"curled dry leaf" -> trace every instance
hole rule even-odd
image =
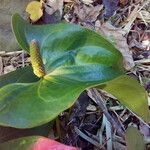
[[[42,0],[41,2],[35,1],[30,2],[27,6],[26,11],[27,12],[30,14],[30,19],[33,21],[31,22],[35,22],[42,17],[43,13],[42,6]]]
[[[123,36],[125,33],[124,31],[118,28],[116,28],[109,23],[107,22],[102,24],[98,21],[96,21],[95,27],[96,25],[96,30],[108,38],[108,40],[114,41],[113,42],[114,44],[122,54],[124,58],[124,66],[126,70],[129,70],[135,66],[133,65],[135,65],[130,51],[129,50],[129,49],[126,38]]]
[[[103,5],[98,5],[94,7],[95,6],[78,5],[80,6],[75,6],[75,8],[74,12],[80,20],[82,22],[92,22],[96,21],[97,18],[99,14],[103,7]]]

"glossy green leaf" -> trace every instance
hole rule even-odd
[[[80,150],[77,148],[65,145],[56,141],[52,140],[51,139],[40,136],[28,136],[30,137],[25,137],[17,139],[2,143],[1,145],[0,143],[0,149],[3,150]]]
[[[122,55],[111,43],[95,32],[91,30],[76,25],[63,23],[54,25],[31,25],[24,21],[19,15],[15,14],[12,19],[12,26],[17,40],[21,47],[29,53],[29,45],[33,39],[38,42],[39,47],[41,56],[43,61],[46,74],[45,76],[36,82],[27,83],[22,80],[18,83],[8,84],[0,88],[0,125],[9,126],[20,128],[28,128],[40,125],[49,121],[56,117],[59,113],[72,106],[76,99],[77,99],[81,92],[90,87],[95,86],[115,78],[123,74]]]
[[[5,85],[12,83],[17,83],[22,82],[27,83],[34,82],[39,80],[39,78],[38,78],[33,74],[33,70],[32,70],[31,66],[29,66],[19,69],[17,69],[17,70],[4,75],[0,76],[0,88],[4,86]]]
[[[127,147],[128,150],[146,150],[146,145],[144,143],[144,138],[143,137],[138,130],[139,129],[137,129],[134,127],[129,127],[126,132],[125,135],[125,136]]]
[[[131,77],[126,75],[123,75],[111,81],[107,82],[106,83],[106,84],[96,87],[104,90],[116,97],[122,104],[130,109],[139,116],[143,118],[145,121],[149,121],[150,120],[150,116],[148,107],[148,103],[147,94],[145,90],[140,84],[140,83]]]

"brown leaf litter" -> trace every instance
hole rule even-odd
[[[30,62],[28,54],[27,54],[23,51],[8,52],[6,53],[5,51],[1,51],[0,54],[0,75],[2,75],[8,73],[17,69],[17,68],[21,68],[25,66],[30,64]]]
[[[113,26],[109,23],[108,22],[101,24],[100,21],[96,21],[95,25],[96,29],[96,31],[105,36],[107,36],[105,37],[109,39],[107,40],[111,40],[119,51],[122,53],[124,60],[124,66],[126,70],[131,70],[134,66],[135,65],[133,59],[131,51],[129,50],[129,46],[128,46],[126,37],[124,37],[125,32],[121,29],[117,28]]]

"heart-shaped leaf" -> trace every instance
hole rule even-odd
[[[110,80],[120,76],[123,72],[122,56],[118,50],[109,42],[101,36],[95,32],[91,30],[76,25],[63,23],[54,25],[33,25],[29,24],[25,21],[17,14],[15,14],[12,19],[12,27],[18,42],[23,49],[30,53],[29,46],[32,40],[37,41],[39,47],[39,51],[43,62],[46,75],[42,78],[35,82],[28,83],[21,80],[21,82],[8,84],[0,88],[0,125],[9,126],[20,128],[28,128],[43,124],[53,119],[61,112],[73,105],[73,104],[83,90],[89,87],[98,85],[102,83]],[[37,61],[36,58],[33,60]]]
[[[107,82],[103,85],[101,85],[95,88],[99,88],[102,89],[115,96],[122,104],[130,109],[139,116],[143,119],[148,122],[150,119],[150,113],[148,107],[148,103],[147,94],[145,90],[136,80],[129,76],[125,75],[118,77],[111,81]]]
[[[3,150],[80,150],[77,148],[73,147],[62,144],[58,142],[44,137],[38,136],[28,136],[30,137],[26,137],[13,140],[0,144],[0,149]]]
[[[17,69],[17,70],[4,75],[0,76],[0,88],[8,84],[15,83],[22,83],[20,82],[27,83],[34,82],[39,80],[39,78],[38,78],[33,74],[33,70],[32,70],[31,66],[29,66],[19,69]]]

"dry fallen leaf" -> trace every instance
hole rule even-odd
[[[142,122],[140,122],[140,127],[139,125],[140,132],[144,135],[145,139],[147,137],[149,137],[150,133],[149,127],[145,124]]]
[[[136,5],[132,12],[130,14],[127,19],[127,22],[124,28],[123,28],[126,33],[127,33],[131,30],[133,23],[137,17],[138,15],[138,13],[139,5]]]
[[[117,9],[118,7],[119,0],[103,0],[103,4],[105,9],[104,16],[104,17],[108,18],[112,16]]]
[[[75,6],[74,9],[75,9],[74,12],[80,20],[82,22],[91,22],[95,21],[100,13],[101,9],[102,11],[103,5],[98,5],[94,7],[95,6],[78,5],[80,6]]]
[[[17,69],[13,66],[11,65],[8,66],[4,67],[4,74],[6,74],[15,70]]]
[[[144,22],[147,26],[147,23],[150,23],[150,12],[149,12],[145,10],[140,10],[142,11],[139,11],[137,18],[138,18],[144,21]]]
[[[45,11],[50,15],[52,15],[54,12],[59,11],[60,15],[61,16],[62,16],[63,8],[63,0],[47,0],[45,4],[46,4],[45,7]]]
[[[119,0],[120,4],[124,6],[130,1],[128,0]]]
[[[27,12],[30,14],[30,19],[33,21],[31,22],[35,22],[42,17],[43,13],[42,5],[42,1],[38,2],[39,1],[34,1],[30,2],[27,6],[26,11]]]
[[[95,26],[96,26],[96,30],[102,34],[103,35],[107,37],[107,39],[112,41],[116,44],[114,44],[116,47],[122,54],[124,58],[124,66],[126,70],[129,70],[133,68],[135,64],[134,63],[131,52],[130,53],[126,38],[123,35],[125,34],[124,31],[118,28],[116,28],[109,23],[107,22],[102,24],[98,21],[96,21]]]
[[[143,20],[146,25],[147,25],[146,19],[148,21],[150,18],[150,13],[142,10],[144,7],[150,3],[150,0],[146,0],[142,5],[142,7],[140,4],[136,5],[135,6],[131,13],[129,15],[127,19],[127,23],[124,28],[124,29],[126,32],[127,34],[129,32],[133,25],[133,21],[134,22],[136,18],[139,18]]]

